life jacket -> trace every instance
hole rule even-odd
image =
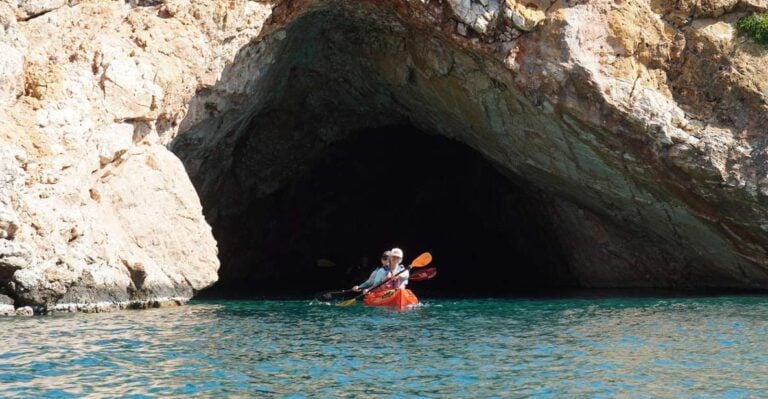
[[[381,287],[383,289],[392,289],[405,288],[408,282],[408,276],[407,271],[390,280]],[[397,266],[393,275],[396,275],[406,269],[402,264]],[[401,285],[401,282],[403,279],[405,280]]]

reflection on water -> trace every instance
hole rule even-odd
[[[198,302],[179,308],[99,314],[80,314],[45,317],[1,319],[0,397],[187,397],[193,395],[208,397],[337,397],[341,396],[446,397],[646,397],[757,397],[768,393],[768,298],[759,297],[673,298],[574,300],[428,300],[426,306],[402,313],[364,307],[341,308],[303,301],[256,301]]]

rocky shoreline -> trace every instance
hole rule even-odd
[[[149,300],[136,300],[120,302],[108,302],[104,301],[100,302],[78,303],[58,303],[50,307],[46,306],[27,306],[15,307],[11,298],[0,294],[0,316],[19,316],[50,315],[60,313],[73,313],[77,312],[86,313],[104,313],[125,310],[136,310],[182,306],[188,303],[189,298],[157,298]]]

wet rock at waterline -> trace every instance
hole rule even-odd
[[[527,204],[542,204],[530,231],[549,231],[558,254],[557,284],[582,287],[767,288],[768,172],[766,157],[767,50],[736,34],[731,23],[741,14],[768,9],[764,1],[723,1],[704,11],[691,2],[453,1],[375,1],[290,0],[270,2],[62,2],[6,1],[1,3],[0,74],[0,293],[13,299],[13,305],[53,309],[58,304],[130,303],[168,298],[188,298],[225,276],[251,275],[277,279],[294,271],[277,269],[279,263],[252,265],[247,259],[261,249],[237,231],[246,221],[254,232],[271,228],[259,223],[280,207],[270,200],[312,170],[335,148],[366,129],[400,125],[459,142],[513,182]],[[279,243],[296,253],[305,248],[289,239]]]

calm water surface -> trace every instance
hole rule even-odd
[[[768,389],[768,297],[723,297],[715,298],[684,298],[520,300],[427,300],[425,306],[402,313],[360,306],[343,308],[304,301],[198,301],[187,307],[105,314],[83,314],[1,319],[0,397],[375,397],[674,397],[766,397]]]

